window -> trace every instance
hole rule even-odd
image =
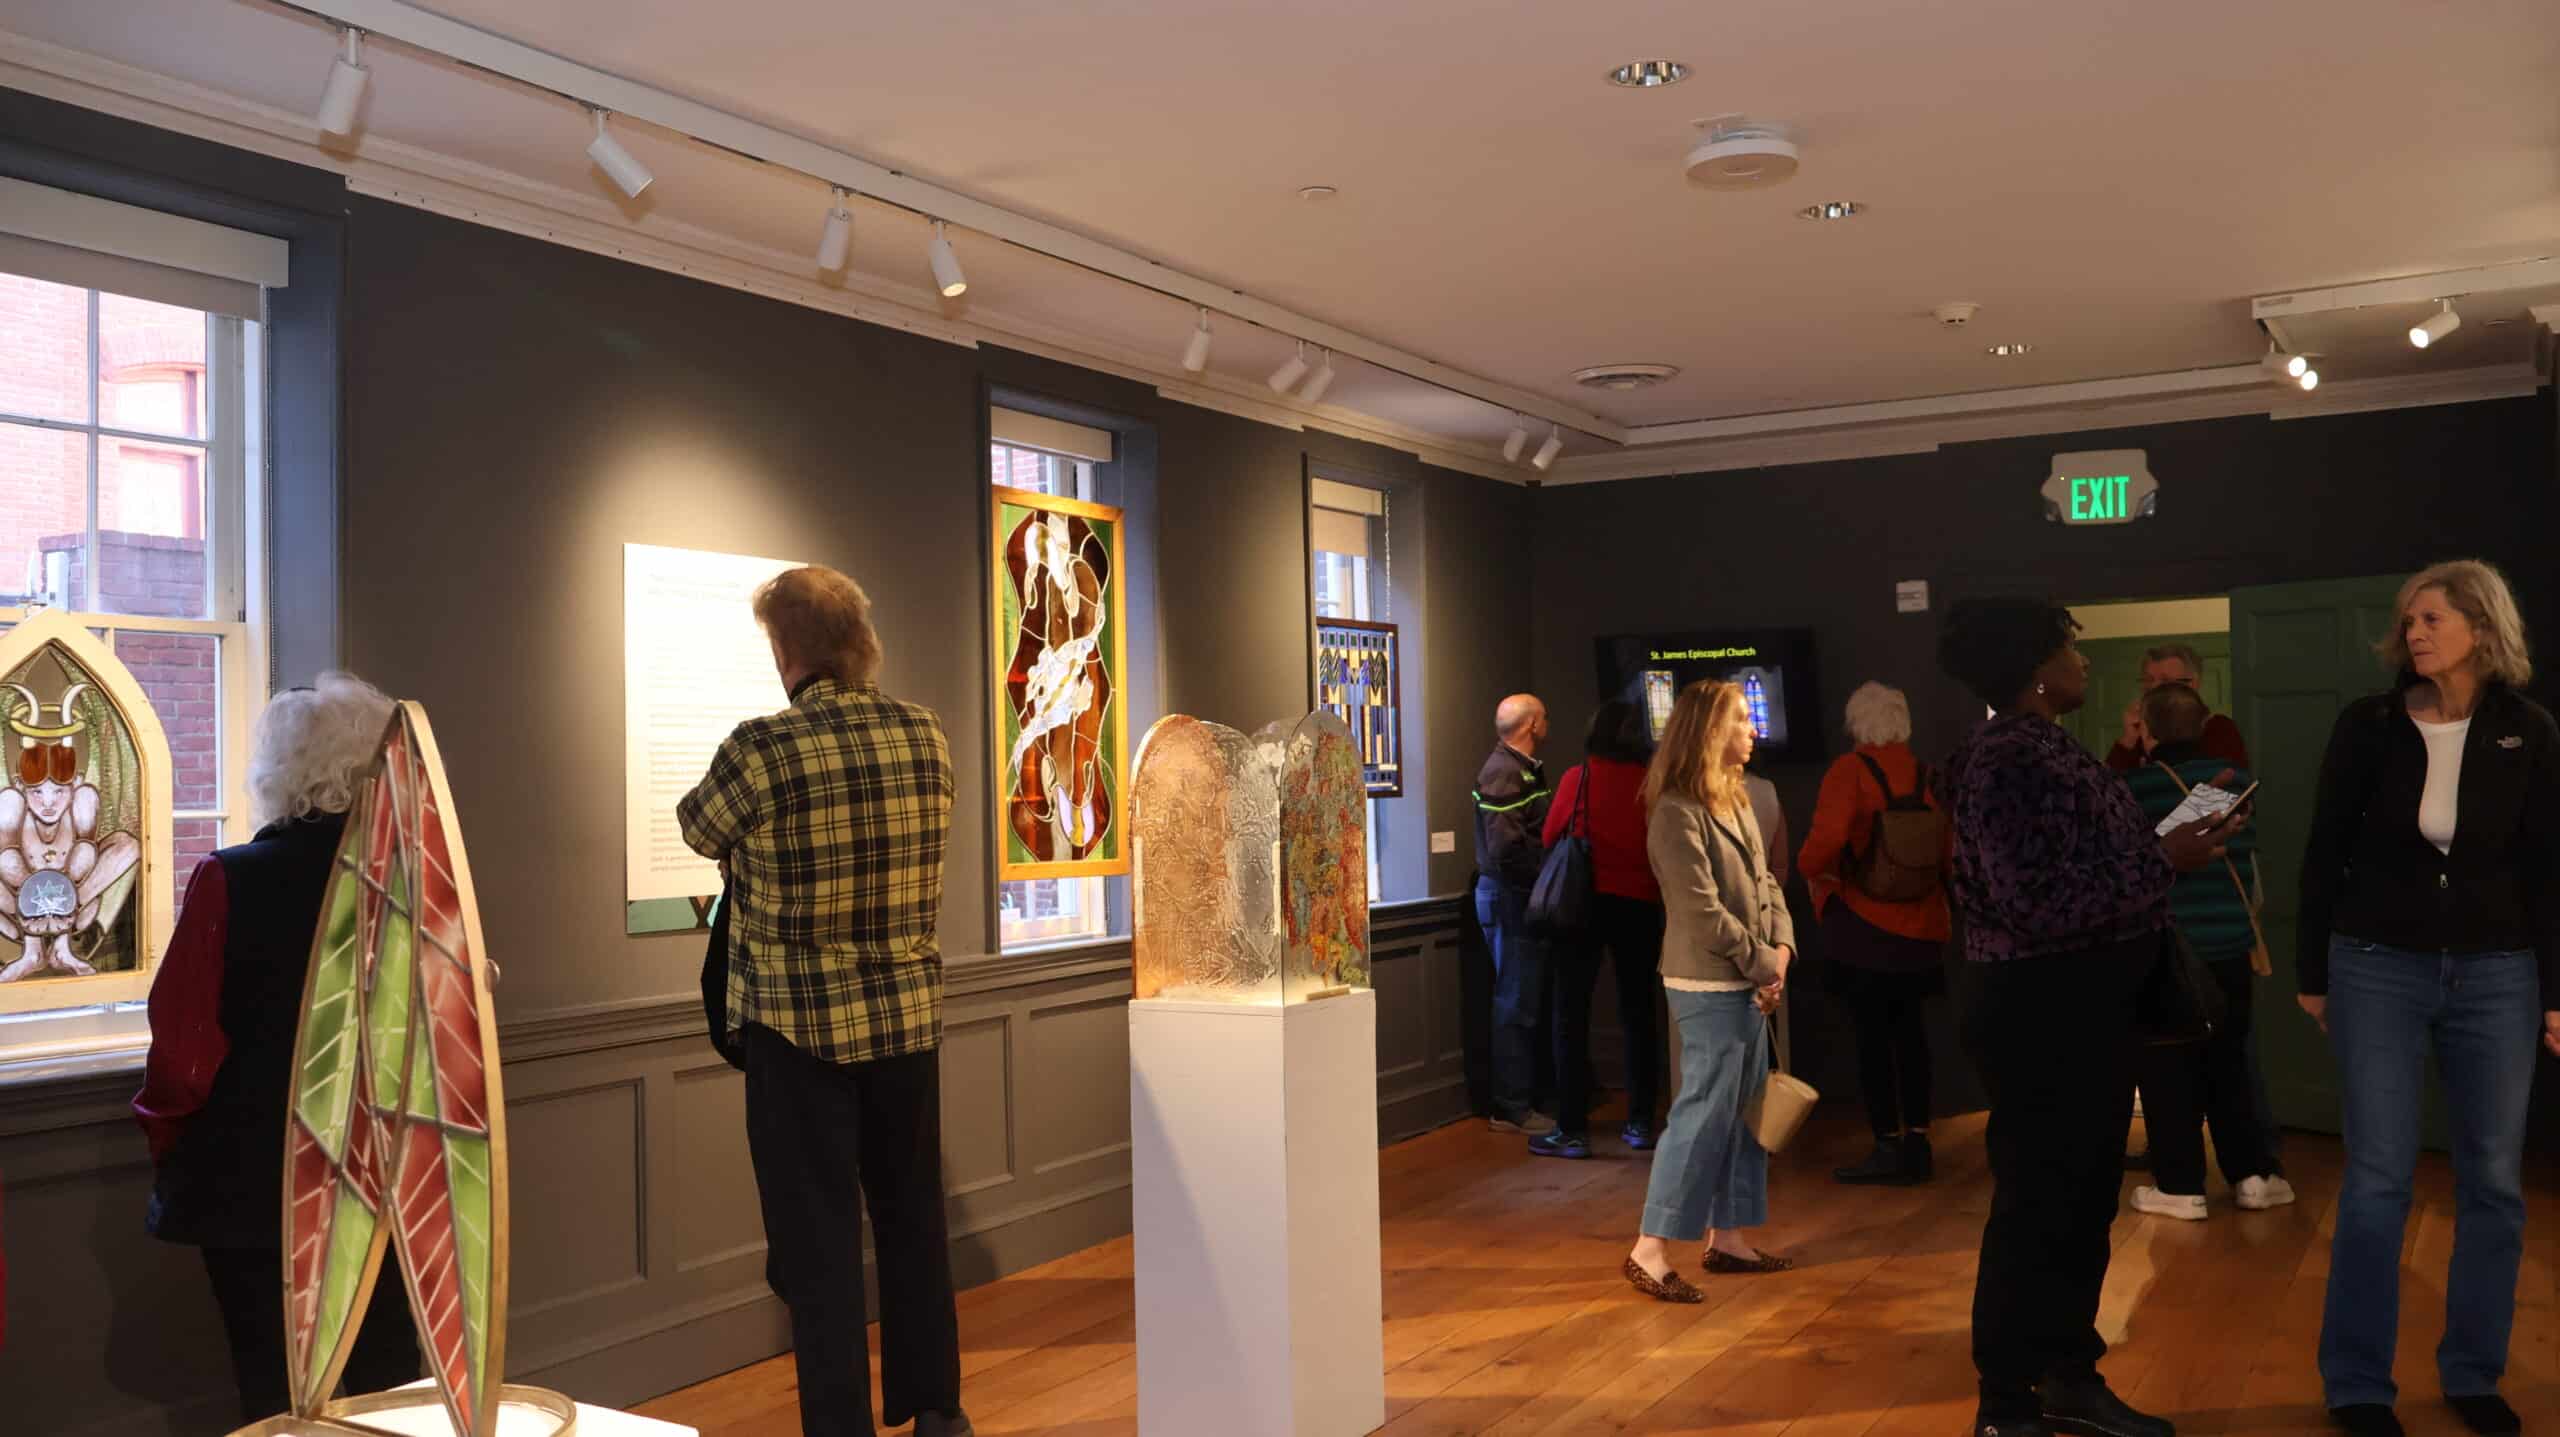
[[[1384,564],[1373,567],[1370,554],[1387,555],[1385,495],[1378,491],[1321,479],[1313,481],[1315,509],[1310,534],[1314,613],[1320,618],[1387,621]],[[1381,879],[1382,835],[1379,799],[1367,802],[1367,891],[1374,904],[1384,891]]]
[[[265,657],[247,615],[247,474],[254,414],[246,396],[260,341],[256,322],[10,272],[0,276],[0,461],[0,630],[43,610],[61,611],[96,634],[131,671],[168,734],[173,782],[173,893],[182,895],[196,865],[213,849],[248,837],[243,760],[248,728],[264,693]]]
[[[1023,879],[999,884],[999,942],[1002,949],[1096,940],[1112,935],[1109,887],[1111,878]],[[1094,500],[1095,464],[1088,460],[999,441],[990,446],[990,473],[997,486],[1081,499]]]

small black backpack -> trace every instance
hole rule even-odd
[[[1865,852],[1851,851],[1843,863],[1844,875],[1860,892],[1884,902],[1916,902],[1939,890],[1948,831],[1948,816],[1929,804],[1930,774],[1925,764],[1919,768],[1916,783],[1910,792],[1896,794],[1880,765],[1871,756],[1857,754],[1885,795],[1885,808],[1878,814]]]

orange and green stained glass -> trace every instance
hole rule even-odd
[[[386,733],[380,758],[348,818],[315,936],[297,1051],[287,1153],[287,1338],[296,1414],[315,1416],[330,1399],[385,1248],[395,1248],[422,1342],[457,1437],[491,1437],[496,1424],[504,1277],[499,1221],[505,1170],[487,977],[447,790],[422,708],[404,703]]]

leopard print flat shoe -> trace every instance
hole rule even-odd
[[[1706,1273],[1713,1275],[1746,1275],[1779,1273],[1793,1269],[1795,1264],[1793,1259],[1763,1252],[1757,1258],[1745,1260],[1711,1248],[1706,1255],[1703,1266]]]
[[[1630,1256],[1623,1264],[1622,1273],[1637,1290],[1660,1301],[1679,1304],[1703,1303],[1704,1293],[1674,1270],[1668,1272],[1658,1281]]]

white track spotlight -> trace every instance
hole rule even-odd
[[[1204,307],[1199,310],[1197,325],[1188,340],[1182,356],[1182,367],[1188,372],[1196,374],[1204,370],[1210,355],[1213,339],[1209,311]]]
[[[943,298],[957,298],[965,294],[968,285],[950,240],[945,222],[937,220],[933,226],[933,235],[928,248],[929,262],[937,289]]]
[[[1331,353],[1329,349],[1322,351],[1321,364],[1307,380],[1299,396],[1304,403],[1313,404],[1319,402],[1336,378],[1336,372]]]
[[[352,27],[343,31],[343,55],[333,62],[316,112],[315,123],[323,133],[338,136],[349,135],[356,126],[358,110],[369,79],[369,71],[360,64],[360,33]]]
[[[832,188],[830,206],[825,218],[817,252],[817,267],[822,272],[842,271],[848,264],[853,235],[853,216],[847,204],[847,192],[839,187]]]
[[[1562,451],[1563,445],[1559,428],[1551,427],[1551,434],[1540,446],[1531,459],[1532,466],[1543,473],[1550,468]]]
[[[2306,392],[2314,390],[2320,382],[2320,375],[2316,369],[2306,367],[2298,377],[2296,381],[2301,389]]]
[[[1525,419],[1515,414],[1514,423],[1500,451],[1505,462],[1518,463],[1525,449],[1529,435]]]
[[[1306,346],[1304,341],[1299,341],[1292,356],[1271,374],[1267,382],[1269,387],[1276,392],[1285,393],[1308,373],[1309,367],[1306,357]]]
[[[2262,365],[2276,381],[2297,380],[2309,369],[2309,361],[2305,356],[2286,353],[2271,346],[2268,353],[2261,360]]]
[[[2439,313],[2408,330],[2409,342],[2416,348],[2425,349],[2455,331],[2461,324],[2460,316],[2455,312],[2450,299],[2445,299]]]
[[[608,112],[598,108],[594,113],[596,136],[587,148],[588,155],[627,196],[636,199],[653,183],[654,175],[610,133],[608,127]]]

